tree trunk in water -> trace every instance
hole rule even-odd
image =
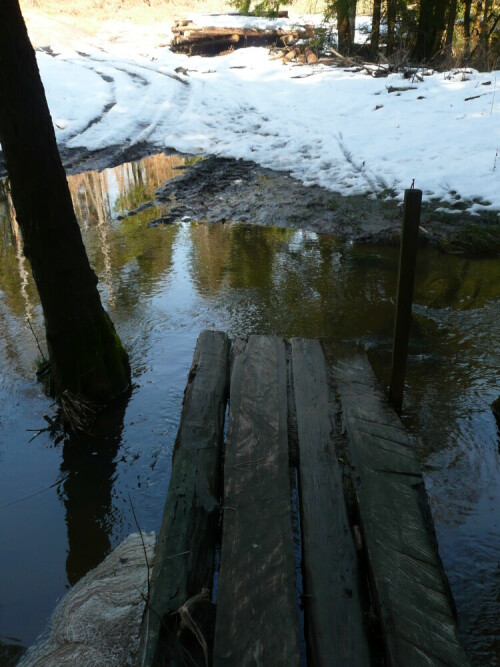
[[[391,55],[393,53],[395,45],[395,32],[397,11],[397,7],[396,0],[387,0],[387,50],[386,48],[387,55]]]
[[[381,7],[381,0],[374,0],[372,20],[371,41],[371,50],[374,55],[378,54],[379,47],[380,33]]]
[[[23,238],[25,255],[29,259],[44,313],[47,343],[51,365],[53,390],[58,394],[66,390],[93,400],[106,401],[126,390],[131,379],[128,357],[109,317],[102,306],[97,288],[97,278],[90,266],[74,211],[65,173],[59,156],[53,127],[34,53],[17,0],[0,0],[0,139],[11,184],[12,195]]]

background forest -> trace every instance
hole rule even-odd
[[[422,0],[415,2],[404,0],[360,0],[329,0],[325,2],[312,0],[219,0],[168,2],[161,0],[78,0],[69,6],[62,0],[23,0],[22,9],[36,8],[49,13],[91,17],[96,20],[129,18],[136,21],[162,21],[194,11],[203,12],[237,11],[273,15],[286,5],[293,13],[325,13],[324,36],[332,26],[338,29],[338,49],[346,54],[354,48],[354,18],[356,14],[371,17],[371,32],[362,48],[363,56],[379,60],[389,59],[398,63],[432,63],[434,67],[472,66],[482,70],[499,68],[500,64],[500,0]]]

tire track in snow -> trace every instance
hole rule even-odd
[[[175,73],[165,72],[158,68],[140,63],[127,63],[128,67],[124,66],[124,61],[104,57],[100,58],[94,55],[78,52],[83,59],[83,63],[76,60],[75,64],[83,64],[100,76],[105,81],[113,82],[113,102],[104,107],[101,115],[91,120],[84,129],[70,137],[68,141],[81,137],[90,128],[97,123],[105,123],[107,114],[118,104],[115,80],[110,76],[99,72],[99,68],[105,67],[126,75],[131,81],[134,86],[140,85],[141,91],[141,100],[146,100],[149,91],[154,89],[153,77],[157,76],[170,78],[182,84],[186,90],[189,86],[189,82],[183,79]],[[163,116],[163,110],[159,107],[150,122],[137,122],[137,133],[132,137],[124,137],[123,141],[132,146],[148,140],[160,124]],[[187,106],[189,95],[184,92],[176,96],[176,106]],[[147,79],[142,72],[151,72]],[[96,66],[86,65],[93,62]]]
[[[97,123],[101,121],[105,116],[117,104],[116,93],[116,86],[114,78],[98,71],[93,67],[88,66],[87,62],[92,59],[87,54],[80,52],[76,52],[83,60],[65,58],[63,62],[75,64],[76,65],[92,71],[102,79],[107,85],[112,84],[112,99],[103,106],[99,114],[90,119],[83,128],[75,132],[71,133],[65,138],[64,143],[68,144],[74,139],[80,136]],[[55,58],[61,54],[56,53],[49,47],[43,47],[36,50]]]
[[[374,194],[380,193],[380,184],[376,176],[372,177],[365,166],[365,161],[361,162],[356,162],[351,151],[348,148],[343,138],[342,132],[339,132],[336,138],[341,152],[346,161],[351,167],[356,175],[364,179]]]

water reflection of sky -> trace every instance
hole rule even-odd
[[[42,415],[51,413],[51,403],[33,380],[38,349],[26,322],[27,315],[43,346],[43,328],[37,296],[10,217],[7,193],[0,189],[0,401],[0,532],[3,541],[0,556],[0,642],[27,645],[44,627],[58,597],[126,535],[135,530],[130,500],[143,530],[159,529],[168,482],[171,453],[181,409],[184,387],[197,335],[204,328],[222,328],[232,336],[256,332],[324,338],[325,342],[348,340],[365,344],[381,382],[387,379],[390,353],[397,249],[373,246],[359,247],[339,244],[334,238],[299,231],[226,225],[184,224],[147,228],[152,213],[144,210],[134,217],[119,218],[153,196],[154,190],[167,178],[177,175],[182,158],[160,156],[100,174],[88,173],[73,177],[70,187],[92,265],[99,276],[102,297],[132,358],[134,388],[124,414],[117,410],[95,426],[95,435],[83,442],[68,438],[57,445],[48,430],[31,439],[46,424]],[[499,436],[489,405],[500,392],[499,260],[467,260],[424,249],[419,252],[414,329],[411,342],[405,422],[413,434],[426,477],[443,558],[455,595],[466,646],[475,664],[491,665],[498,658],[500,605],[499,528],[500,487]]]

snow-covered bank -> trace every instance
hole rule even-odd
[[[204,58],[173,54],[156,35],[167,33],[164,24],[152,28],[153,33],[125,24],[107,24],[97,37],[82,44],[82,38],[71,48],[54,40],[52,53],[39,51],[38,60],[60,144],[95,150],[114,144],[129,146],[145,140],[160,149],[171,148],[182,152],[244,158],[276,170],[286,170],[306,184],[317,184],[343,194],[366,194],[372,197],[402,196],[402,191],[413,182],[424,191],[424,200],[438,198],[446,211],[454,204],[471,212],[500,211],[500,78],[500,72],[486,73],[455,71],[405,81],[399,73],[380,79],[352,70],[318,66],[291,66],[272,59],[266,49],[242,49],[224,57]],[[410,87],[403,92],[389,92],[390,87]]]

